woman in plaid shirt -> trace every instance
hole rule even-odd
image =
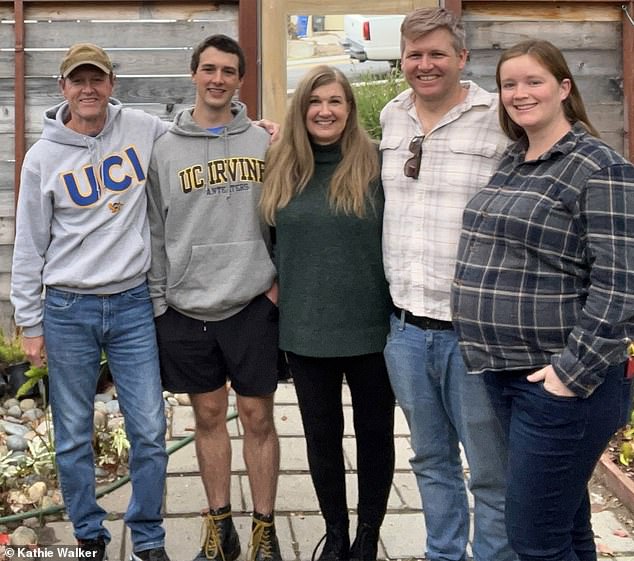
[[[515,143],[510,146],[487,187],[473,197],[465,210],[452,297],[453,321],[461,341],[461,347],[469,372],[484,375],[491,398],[508,437],[508,481],[506,513],[508,539],[521,560],[578,561],[596,560],[587,483],[597,461],[614,431],[626,422],[629,412],[631,383],[626,374],[627,348],[634,326],[634,166],[601,141],[589,121],[579,92],[561,52],[547,41],[529,40],[504,51],[495,74],[500,95],[500,120],[502,128]]]

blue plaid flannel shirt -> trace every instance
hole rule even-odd
[[[461,347],[469,372],[537,369],[551,363],[562,381],[579,396],[587,398],[601,382],[607,367],[625,360],[627,344],[634,331],[634,166],[601,141],[588,134],[579,123],[538,160],[524,161],[526,145],[521,141],[509,147],[490,183],[471,199],[465,210],[452,293],[453,320],[461,341]]]

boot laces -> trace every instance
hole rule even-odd
[[[222,545],[222,533],[219,529],[220,525],[217,523],[231,516],[230,512],[217,515],[207,514],[203,529],[205,535],[202,541],[202,548],[207,559],[214,559],[220,554],[221,559],[225,561],[225,557]]]
[[[250,547],[251,549],[250,561],[256,561],[256,560],[260,554],[260,559],[273,559],[274,537],[273,522],[268,522],[257,519],[254,519],[254,526],[252,530]]]

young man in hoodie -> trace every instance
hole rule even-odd
[[[237,395],[237,408],[244,430],[244,457],[252,493],[253,511],[250,561],[281,561],[273,518],[279,463],[279,444],[273,417],[273,397],[277,384],[277,341],[276,272],[269,253],[268,228],[260,221],[258,209],[265,153],[269,143],[268,134],[248,121],[245,105],[233,99],[245,73],[245,56],[236,41],[224,35],[211,35],[195,48],[191,60],[191,73],[196,92],[195,106],[178,114],[170,130],[156,143],[149,171],[148,190],[153,262],[148,276],[156,319],[163,383],[168,390],[190,394],[196,421],[196,451],[209,509],[204,521],[205,539],[196,560],[234,561],[240,554],[240,541],[231,517],[230,492],[231,445],[226,423],[228,403],[227,379]]]
[[[154,141],[165,132],[167,125],[142,111],[125,109],[111,96],[115,80],[112,63],[107,54],[95,45],[85,43],[72,46],[61,61],[59,86],[66,101],[46,111],[42,136],[28,152],[23,164],[17,214],[11,290],[16,324],[23,329],[25,350],[28,360],[37,367],[47,359],[58,471],[65,505],[83,556],[99,561],[106,559],[106,545],[111,536],[103,524],[106,513],[95,500],[95,474],[92,444],[94,401],[102,349],[107,354],[131,447],[129,467],[133,491],[125,519],[131,531],[133,546],[132,561],[170,561],[164,549],[161,509],[167,459],[165,448],[165,421],[154,323],[146,276],[150,263],[150,236],[146,211],[145,179]]]

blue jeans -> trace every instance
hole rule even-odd
[[[133,493],[124,519],[130,528],[135,552],[164,545],[161,510],[167,461],[165,446],[166,427],[153,314],[147,286],[143,284],[131,290],[108,296],[79,294],[47,288],[44,317],[44,335],[48,360],[50,399],[53,415],[57,465],[66,509],[73,524],[76,538],[86,540],[102,536],[109,541],[110,535],[102,523],[107,513],[96,503],[94,457],[92,445],[94,402],[101,350],[105,351],[115,384],[128,438],[131,443],[129,465]]]
[[[469,531],[469,511],[459,447],[459,441],[463,445],[470,470],[469,487],[475,498],[473,554],[476,561],[508,561],[516,559],[508,543],[504,521],[505,473],[506,459],[502,428],[491,406],[482,377],[468,374],[460,354],[456,333],[452,330],[422,330],[392,315],[390,332],[384,352],[392,386],[409,425],[414,455],[410,461],[416,477],[422,500],[427,534],[427,558],[431,561],[461,561],[465,560]]]
[[[627,421],[630,407],[631,382],[624,377],[624,364],[608,368],[604,382],[586,399],[556,396],[548,392],[541,383],[528,382],[525,375],[538,369],[522,372],[486,373],[484,377],[495,408],[508,436],[508,483],[506,507],[507,530],[511,544],[522,561],[596,561],[597,555],[591,524],[591,513],[587,485],[597,461],[614,432]]]

